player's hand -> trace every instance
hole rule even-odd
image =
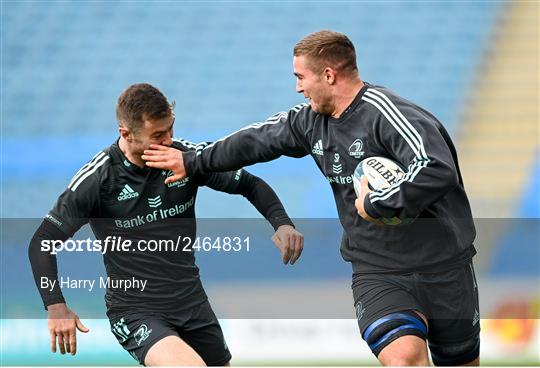
[[[297,261],[301,254],[303,249],[304,241],[304,236],[299,232],[291,225],[281,225],[277,230],[272,237],[272,239],[275,244],[279,249],[281,253],[282,260],[284,264],[290,263],[292,265]]]
[[[146,161],[146,165],[149,167],[172,171],[175,174],[166,178],[165,183],[168,184],[182,179],[186,177],[182,151],[167,146],[151,144],[149,149],[145,150],[142,156],[142,160]]]
[[[361,185],[360,192],[358,197],[355,201],[355,206],[359,215],[365,220],[372,222],[379,225],[385,225],[378,219],[376,219],[368,215],[364,207],[364,202],[365,198],[371,191],[368,185],[368,179],[362,174],[360,181]]]
[[[50,333],[51,351],[56,354],[57,349],[56,345],[58,344],[61,354],[71,353],[71,355],[75,355],[77,351],[76,334],[76,329],[84,333],[89,332],[89,329],[82,323],[77,315],[67,307],[65,303],[59,303],[48,306],[48,328]]]

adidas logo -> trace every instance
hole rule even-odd
[[[150,208],[155,208],[161,206],[162,203],[160,195],[157,196],[153,198],[148,198],[148,203]]]
[[[322,139],[319,139],[313,147],[312,152],[314,153],[312,154],[321,155],[322,157],[323,153],[323,148]]]
[[[124,188],[122,190],[118,196],[117,198],[119,200],[117,201],[121,201],[137,197],[139,196],[139,193],[135,192],[128,184],[125,184]]]
[[[365,310],[364,306],[363,308],[361,301],[360,303],[359,301],[355,308],[356,312],[356,316],[358,321],[361,319],[364,314]]]

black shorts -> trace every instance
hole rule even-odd
[[[110,316],[111,330],[123,348],[129,352],[140,364],[144,364],[144,360],[149,349],[157,342],[167,336],[178,336],[198,353],[208,366],[222,366],[231,360],[231,355],[226,344],[220,325],[208,301],[201,304],[188,311],[184,311],[176,313],[133,312],[120,315]]]
[[[478,291],[472,262],[458,268],[437,273],[379,274],[354,274],[352,286],[359,327],[363,335],[368,326],[377,320],[391,313],[412,310],[422,313],[428,319],[428,331],[427,340],[430,345],[450,345],[466,341],[479,335],[480,323]]]

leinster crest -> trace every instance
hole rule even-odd
[[[349,155],[357,159],[362,157],[362,156],[366,153],[362,151],[363,147],[363,143],[361,139],[356,139],[351,145],[348,150]]]
[[[148,329],[147,325],[146,324],[142,324],[137,330],[134,335],[134,336],[138,346],[139,345],[149,337],[149,336],[152,331],[152,329]]]

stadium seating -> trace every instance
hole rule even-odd
[[[531,169],[532,173],[529,178],[523,195],[518,204],[518,210],[514,219],[505,221],[505,232],[499,241],[495,243],[492,259],[488,270],[490,274],[495,276],[528,277],[538,280],[540,277],[540,269],[539,265],[540,255],[540,230],[538,223],[540,216],[540,162],[537,161]]]
[[[177,102],[177,135],[193,140],[213,140],[248,123],[261,119],[304,100],[295,94],[291,66],[291,51],[295,42],[308,33],[324,28],[339,30],[349,35],[356,44],[361,75],[367,81],[388,86],[433,111],[451,130],[455,131],[456,117],[486,44],[490,28],[501,5],[493,2],[449,3],[317,3],[307,5],[303,3],[154,3],[151,7],[144,3],[6,2],[3,6],[2,58],[3,132],[4,147],[20,147],[24,157],[13,164],[8,154],[2,157],[4,201],[2,216],[42,216],[74,171],[99,149],[107,145],[115,134],[114,102],[122,89],[134,82],[146,81],[161,87],[168,96]],[[318,190],[330,191],[318,177],[312,191],[301,197],[281,193],[294,210],[295,216],[313,216],[308,199]],[[18,190],[32,187],[20,176],[24,171],[43,187],[38,195],[16,195]],[[331,204],[316,208],[318,216],[336,216]],[[201,214],[209,214],[212,201],[201,203]],[[268,166],[271,178],[284,179],[277,169]],[[50,138],[60,141],[59,145],[50,145]],[[219,215],[223,210],[212,208],[211,212]],[[318,175],[311,169],[309,179]]]
[[[538,3],[515,2],[507,6],[504,22],[494,29],[491,37],[493,41],[490,51],[485,56],[484,66],[477,75],[473,90],[469,91],[467,102],[463,107],[463,120],[459,130],[461,166],[466,186],[476,217],[513,217],[518,215],[520,198],[532,173],[539,149],[538,142],[539,117],[538,106],[539,96],[538,85],[539,75],[538,46],[539,42],[538,29]]]

